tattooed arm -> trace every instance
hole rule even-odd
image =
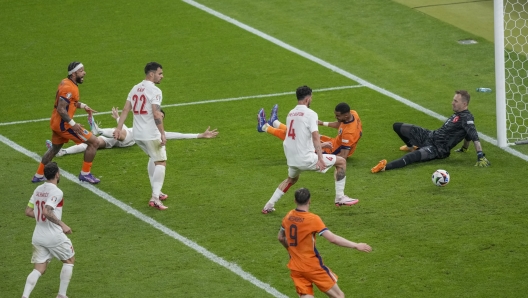
[[[55,216],[53,207],[48,205],[45,205],[45,207],[43,211],[43,213],[46,218],[46,219],[55,224],[60,226],[65,234],[69,234],[73,232],[72,231],[70,227],[65,224]]]
[[[157,127],[161,134],[161,144],[163,147],[166,143],[166,137],[163,124],[163,113],[161,112],[161,108],[160,106],[156,104],[152,104],[152,109],[155,123]]]

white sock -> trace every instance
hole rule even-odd
[[[165,170],[166,170],[165,166],[161,165],[156,165],[154,171],[151,184],[152,186],[152,197],[155,198],[159,198],[160,193],[164,182],[165,174]]]
[[[154,173],[155,165],[152,159],[150,157],[149,160],[147,169],[148,169],[149,180],[152,186],[152,180]]]
[[[343,195],[344,195],[344,191],[346,182],[346,175],[344,178],[339,181],[335,181],[336,197],[337,198]]]
[[[68,147],[68,148],[63,149],[66,153],[64,154],[74,154],[84,152],[88,146],[87,144],[83,143],[76,145]]]
[[[277,201],[284,195],[284,192],[278,188],[277,188],[274,193],[270,199],[267,204],[274,206]]]
[[[41,274],[38,270],[35,269],[28,275],[22,296],[25,297],[29,298],[29,297],[37,282]]]
[[[272,124],[274,128],[279,128],[281,123],[279,120],[274,120]]]
[[[61,295],[66,296],[66,292],[72,276],[73,266],[75,265],[71,264],[68,264],[64,263],[60,274],[60,285],[58,294]]]

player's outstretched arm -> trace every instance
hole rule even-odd
[[[373,250],[372,249],[368,244],[364,243],[356,243],[348,240],[331,232],[331,231],[328,230],[323,232],[322,236],[332,243],[337,245],[340,246],[357,249],[357,250],[365,252],[370,252]]]
[[[336,121],[334,122],[325,122],[318,120],[318,125],[320,126],[324,126],[331,127],[337,129],[339,128],[340,124],[341,123]]]
[[[219,131],[218,133],[217,129],[210,130],[210,125],[206,130],[206,131],[200,134],[199,133],[197,138],[214,138],[218,135]]]

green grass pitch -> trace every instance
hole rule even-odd
[[[400,157],[401,140],[391,131],[393,121],[411,122],[434,130],[443,122],[393,99],[391,93],[445,117],[451,114],[450,103],[455,89],[468,89],[472,95],[470,106],[479,132],[496,139],[494,94],[473,92],[476,87],[494,85],[493,43],[403,5],[387,0],[327,1],[280,1],[204,0],[199,3],[337,68],[331,69],[276,44],[183,1],[63,1],[58,3],[34,1],[3,1],[2,6],[0,57],[0,139],[2,208],[0,212],[0,297],[20,297],[30,270],[31,242],[34,221],[24,216],[25,207],[36,185],[29,183],[51,134],[48,123],[56,89],[70,61],[83,61],[87,74],[80,88],[81,100],[100,112],[95,116],[106,128],[116,124],[108,113],[114,105],[122,109],[130,88],[144,78],[143,67],[149,60],[162,63],[165,77],[159,87],[163,90],[166,130],[198,133],[210,126],[221,131],[216,140],[169,140],[167,169],[164,190],[169,196],[164,213],[146,206],[150,193],[147,172],[147,158],[139,147],[98,151],[91,171],[103,181],[95,187],[84,187],[66,178],[81,171],[82,154],[55,158],[65,175],[59,184],[65,195],[64,220],[73,230],[71,237],[77,256],[68,295],[74,297],[297,297],[286,266],[289,257],[276,238],[282,217],[294,207],[292,190],[277,203],[275,214],[261,215],[260,210],[287,173],[282,147],[274,136],[256,133],[256,113],[262,106],[268,111],[278,102],[280,119],[297,103],[291,92],[304,83],[315,89],[312,107],[323,121],[332,121],[334,105],[345,100],[362,116],[364,134],[353,157],[348,160],[346,194],[361,200],[357,206],[337,209],[333,204],[334,186],[332,174],[305,173],[293,188],[308,187],[314,196],[311,211],[319,214],[332,231],[351,240],[369,243],[375,249],[370,255],[338,247],[319,239],[318,248],[326,264],[340,277],[339,286],[350,297],[525,297],[528,274],[528,208],[525,175],[527,162],[485,141],[482,148],[493,165],[489,168],[475,168],[476,156],[473,146],[468,153],[375,175],[369,171],[382,157],[390,160]],[[30,297],[54,297],[58,291],[60,262],[54,260]],[[442,189],[431,184],[431,173],[440,168],[448,170],[453,180]],[[455,41],[470,37],[480,43],[464,47]],[[87,126],[86,118],[80,110],[75,119]],[[321,127],[322,134],[335,135],[335,130]],[[514,147],[522,154],[528,154],[528,147]],[[376,87],[360,86],[362,80]],[[192,241],[185,245],[176,238]],[[341,70],[358,78],[346,77]],[[195,249],[206,249],[205,256]],[[326,296],[316,290],[316,297]]]

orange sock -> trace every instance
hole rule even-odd
[[[287,126],[285,124],[281,123],[280,122],[279,129],[280,129],[284,131],[288,130],[287,129]]]
[[[92,166],[92,162],[83,162],[82,171],[87,173],[91,173],[90,172]]]
[[[36,174],[41,175],[43,176],[44,174],[44,169],[45,165],[41,162],[39,165],[38,169],[37,170]]]
[[[266,131],[266,132],[275,136],[281,139],[282,140],[284,140],[286,135],[286,131],[281,129],[277,129],[270,126],[269,125]]]

